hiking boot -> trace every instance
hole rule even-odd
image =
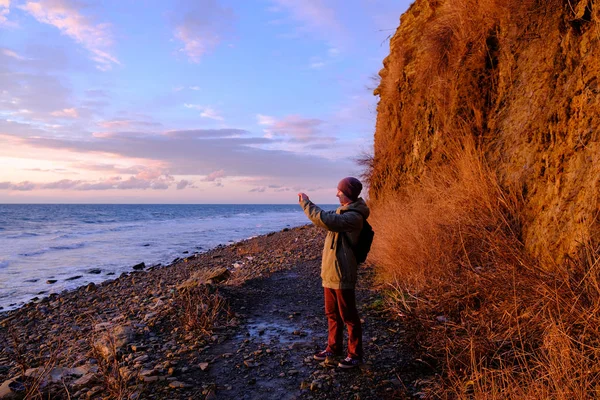
[[[347,357],[345,359],[340,362],[339,361],[338,367],[344,369],[350,369],[358,367],[362,362],[361,360],[357,358]]]
[[[335,356],[335,354],[326,350],[314,354],[313,358],[318,361],[324,361],[328,358],[331,358]]]

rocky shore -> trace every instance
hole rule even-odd
[[[346,371],[312,360],[312,354],[326,343],[326,324],[319,273],[323,233],[310,225],[273,233],[177,260],[170,266],[144,269],[140,267],[113,280],[41,299],[0,316],[0,399],[16,398],[97,399],[121,398],[140,399],[288,399],[347,398],[366,399],[423,397],[418,388],[423,366],[411,358],[405,346],[405,328],[400,320],[390,320],[384,309],[379,292],[369,289],[370,269],[362,268],[358,298],[364,322],[366,362],[359,370]]]

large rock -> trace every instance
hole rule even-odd
[[[207,285],[224,282],[230,278],[231,272],[227,268],[224,267],[220,268],[216,268],[202,271],[198,271],[192,275],[189,279],[184,282],[177,287],[178,290],[184,290],[182,289],[197,287],[201,285]]]
[[[104,359],[111,359],[116,356],[119,351],[126,347],[134,338],[134,329],[129,325],[115,325],[103,323],[96,325],[99,336],[94,342],[94,348]]]

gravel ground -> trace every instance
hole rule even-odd
[[[45,398],[98,399],[104,398],[201,399],[374,399],[423,397],[417,387],[425,372],[418,360],[414,360],[406,344],[406,329],[401,320],[391,320],[381,307],[381,294],[370,288],[372,270],[361,268],[357,293],[359,311],[364,322],[365,364],[354,370],[346,371],[312,360],[312,354],[325,347],[327,327],[323,309],[323,295],[319,277],[320,255],[324,233],[311,226],[303,226],[255,238],[176,261],[169,266],[131,272],[99,285],[91,285],[28,304],[20,309],[0,314],[0,383],[0,398],[23,398],[28,389],[30,396],[41,393]],[[210,330],[187,330],[181,293],[198,283],[207,293],[227,305]]]

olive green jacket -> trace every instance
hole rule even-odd
[[[359,198],[358,200],[350,204],[338,207],[335,211],[324,211],[310,201],[301,201],[300,204],[308,217],[315,225],[328,230],[323,250],[321,270],[322,286],[326,288],[339,289],[355,289],[357,277],[357,263],[352,248],[357,243],[364,219],[368,218],[370,211],[363,199]]]

